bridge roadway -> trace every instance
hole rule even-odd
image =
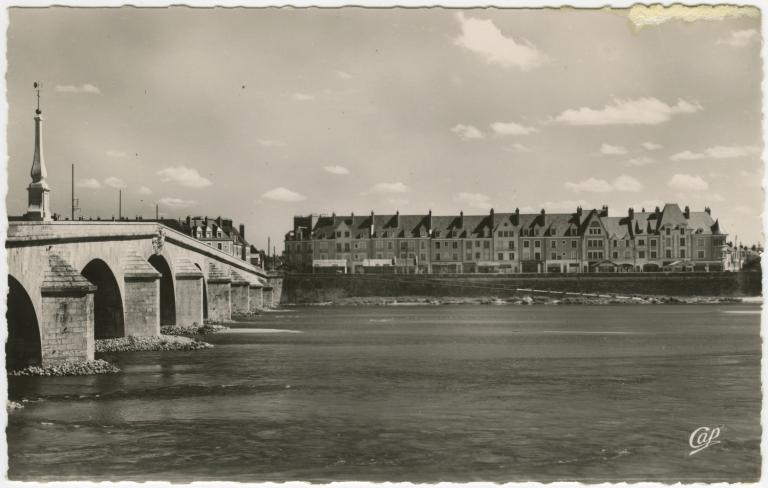
[[[282,279],[248,263],[156,222],[57,221],[53,222],[10,222],[6,243],[9,276],[7,361],[9,368],[34,363],[50,366],[64,362],[94,359],[94,339],[129,336],[158,336],[161,326],[202,324],[205,320],[228,321],[233,314],[251,312],[279,304]]]

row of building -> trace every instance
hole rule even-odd
[[[497,213],[492,209],[485,215],[433,216],[431,211],[424,215],[378,214],[340,216],[314,215],[294,217],[293,229],[285,235],[285,265],[288,270],[303,272],[317,271],[352,273],[388,272],[411,273],[470,273],[474,272],[527,273],[637,272],[650,271],[723,271],[725,262],[726,234],[709,208],[696,212],[673,203],[650,211],[629,209],[624,216],[609,216],[608,207],[587,210],[578,206],[573,213],[547,213],[544,208],[538,213]]]

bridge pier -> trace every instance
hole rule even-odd
[[[49,254],[49,267],[45,275],[41,289],[42,305],[40,321],[41,357],[42,366],[47,367],[71,361],[85,361],[94,359],[95,346],[94,331],[94,293],[97,289],[62,258],[55,254]]]
[[[249,284],[250,292],[250,298],[249,311],[253,313],[260,311],[263,307],[263,296],[262,291],[263,285],[258,282],[254,282]]]
[[[135,251],[127,256],[123,267],[125,295],[125,317],[124,324],[126,336],[160,336],[160,281],[161,275],[154,268]]]
[[[224,322],[231,321],[232,308],[231,291],[231,280],[230,275],[214,264],[210,263],[207,283],[208,305],[209,320],[216,322]]]
[[[262,292],[263,308],[267,309],[268,308],[273,308],[273,286],[267,285],[262,288]]]
[[[187,326],[195,324],[202,325],[204,320],[203,314],[203,274],[201,270],[190,261],[186,259],[179,259],[176,263],[176,324],[182,326]]]
[[[231,273],[232,280],[230,284],[231,288],[231,309],[233,314],[247,314],[250,310],[250,302],[249,287],[250,283],[238,273],[234,269]]]

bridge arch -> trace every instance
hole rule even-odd
[[[148,262],[162,275],[160,279],[160,325],[176,325],[176,303],[174,279],[172,270],[167,259],[163,256],[159,254],[154,254],[148,258]]]
[[[5,348],[6,356],[6,370],[22,369],[27,366],[41,364],[42,358],[42,353],[39,323],[32,300],[22,284],[12,276],[8,275],[7,311],[6,315],[8,330],[8,337]]]
[[[85,278],[97,287],[94,297],[94,335],[96,339],[120,337],[125,336],[123,302],[119,285],[115,275],[107,263],[97,257],[86,264],[81,273]]]

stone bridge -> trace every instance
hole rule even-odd
[[[8,312],[9,341],[6,348],[8,368],[33,363],[49,366],[65,361],[93,360],[95,339],[128,336],[158,336],[161,326],[202,324],[206,321],[225,322],[234,314],[251,312],[276,305],[280,300],[281,279],[230,255],[156,222],[122,222],[39,221],[10,223],[6,243],[9,279]]]

